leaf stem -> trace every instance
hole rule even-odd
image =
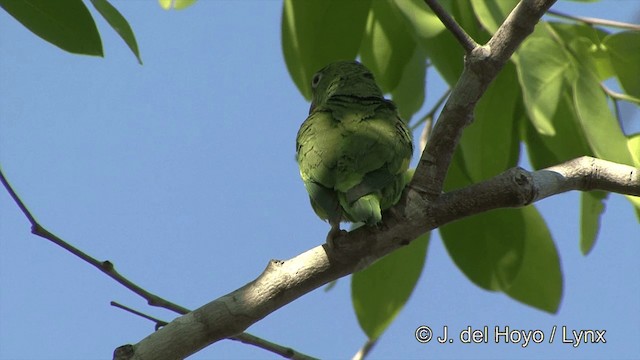
[[[572,20],[585,23],[589,25],[597,25],[624,29],[636,31],[640,31],[640,25],[598,18],[584,17],[566,14],[555,10],[548,10],[546,14],[553,16]]]

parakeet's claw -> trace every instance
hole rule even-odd
[[[337,249],[337,245],[336,240],[343,236],[347,235],[347,231],[340,229],[339,222],[336,224],[332,224],[332,226],[326,237],[326,242],[329,247],[333,249]]]

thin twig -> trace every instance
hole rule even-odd
[[[467,54],[471,52],[474,49],[479,46],[446,11],[436,0],[424,0],[427,5],[432,9],[435,14],[442,22],[449,31],[453,34],[456,39],[461,45]]]
[[[279,345],[257,337],[248,333],[243,333],[234,337],[228,338],[234,340],[247,344],[262,348],[271,352],[273,352],[285,358],[297,360],[317,360],[317,358],[312,357],[302,353],[298,352],[293,349]]]
[[[352,360],[364,360],[369,353],[377,343],[378,338],[374,339],[368,339],[360,350],[353,356]]]
[[[109,260],[99,261],[63,240],[40,225],[9,183],[0,166],[0,181],[9,193],[11,197],[31,224],[33,234],[48,240],[61,247],[93,266],[133,292],[145,299],[149,305],[168,309],[183,315],[191,311],[190,310],[147,291],[131,281],[116,271],[114,266]],[[286,358],[299,359],[314,359],[314,358],[289,348],[268,341],[247,333],[243,333],[233,336],[227,338],[229,339],[239,341],[273,352]],[[116,303],[112,302],[113,305],[154,321],[158,324],[158,320],[149,317],[132,309],[126,308]]]
[[[576,21],[582,22],[591,25],[598,25],[618,28],[631,30],[636,31],[640,31],[640,25],[610,20],[604,19],[577,16],[573,15],[566,14],[555,10],[548,10],[547,14],[557,17],[569,19]]]
[[[442,105],[446,100],[450,94],[451,92],[451,88],[448,88],[447,90],[434,105],[430,110],[430,111],[414,124],[410,126],[410,130],[413,131],[417,129],[422,123],[429,119],[433,119],[435,117],[435,113],[439,110]]]
[[[640,105],[640,99],[634,97],[627,94],[617,92],[609,88],[603,84],[601,84],[601,87],[605,92],[608,96],[615,100],[620,100],[625,101],[639,105]]]
[[[425,120],[425,124],[420,136],[419,143],[420,153],[422,153],[423,152],[425,148],[432,129],[433,121],[433,117],[430,117]]]
[[[158,319],[131,308],[127,306],[111,300],[110,305],[119,308],[133,314],[154,322],[156,323],[156,330],[160,327],[164,326],[169,323],[168,322],[161,320]]]

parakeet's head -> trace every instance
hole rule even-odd
[[[348,96],[362,98],[369,98],[374,97],[383,98],[382,92],[375,82],[373,74],[363,65],[356,61],[340,61],[329,64],[317,72],[313,77],[311,82],[312,92],[312,101],[310,113],[317,107],[325,105],[333,96]]]

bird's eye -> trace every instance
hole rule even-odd
[[[312,79],[311,86],[313,89],[317,88],[318,85],[322,77],[322,74],[320,73],[316,73],[313,77]]]

